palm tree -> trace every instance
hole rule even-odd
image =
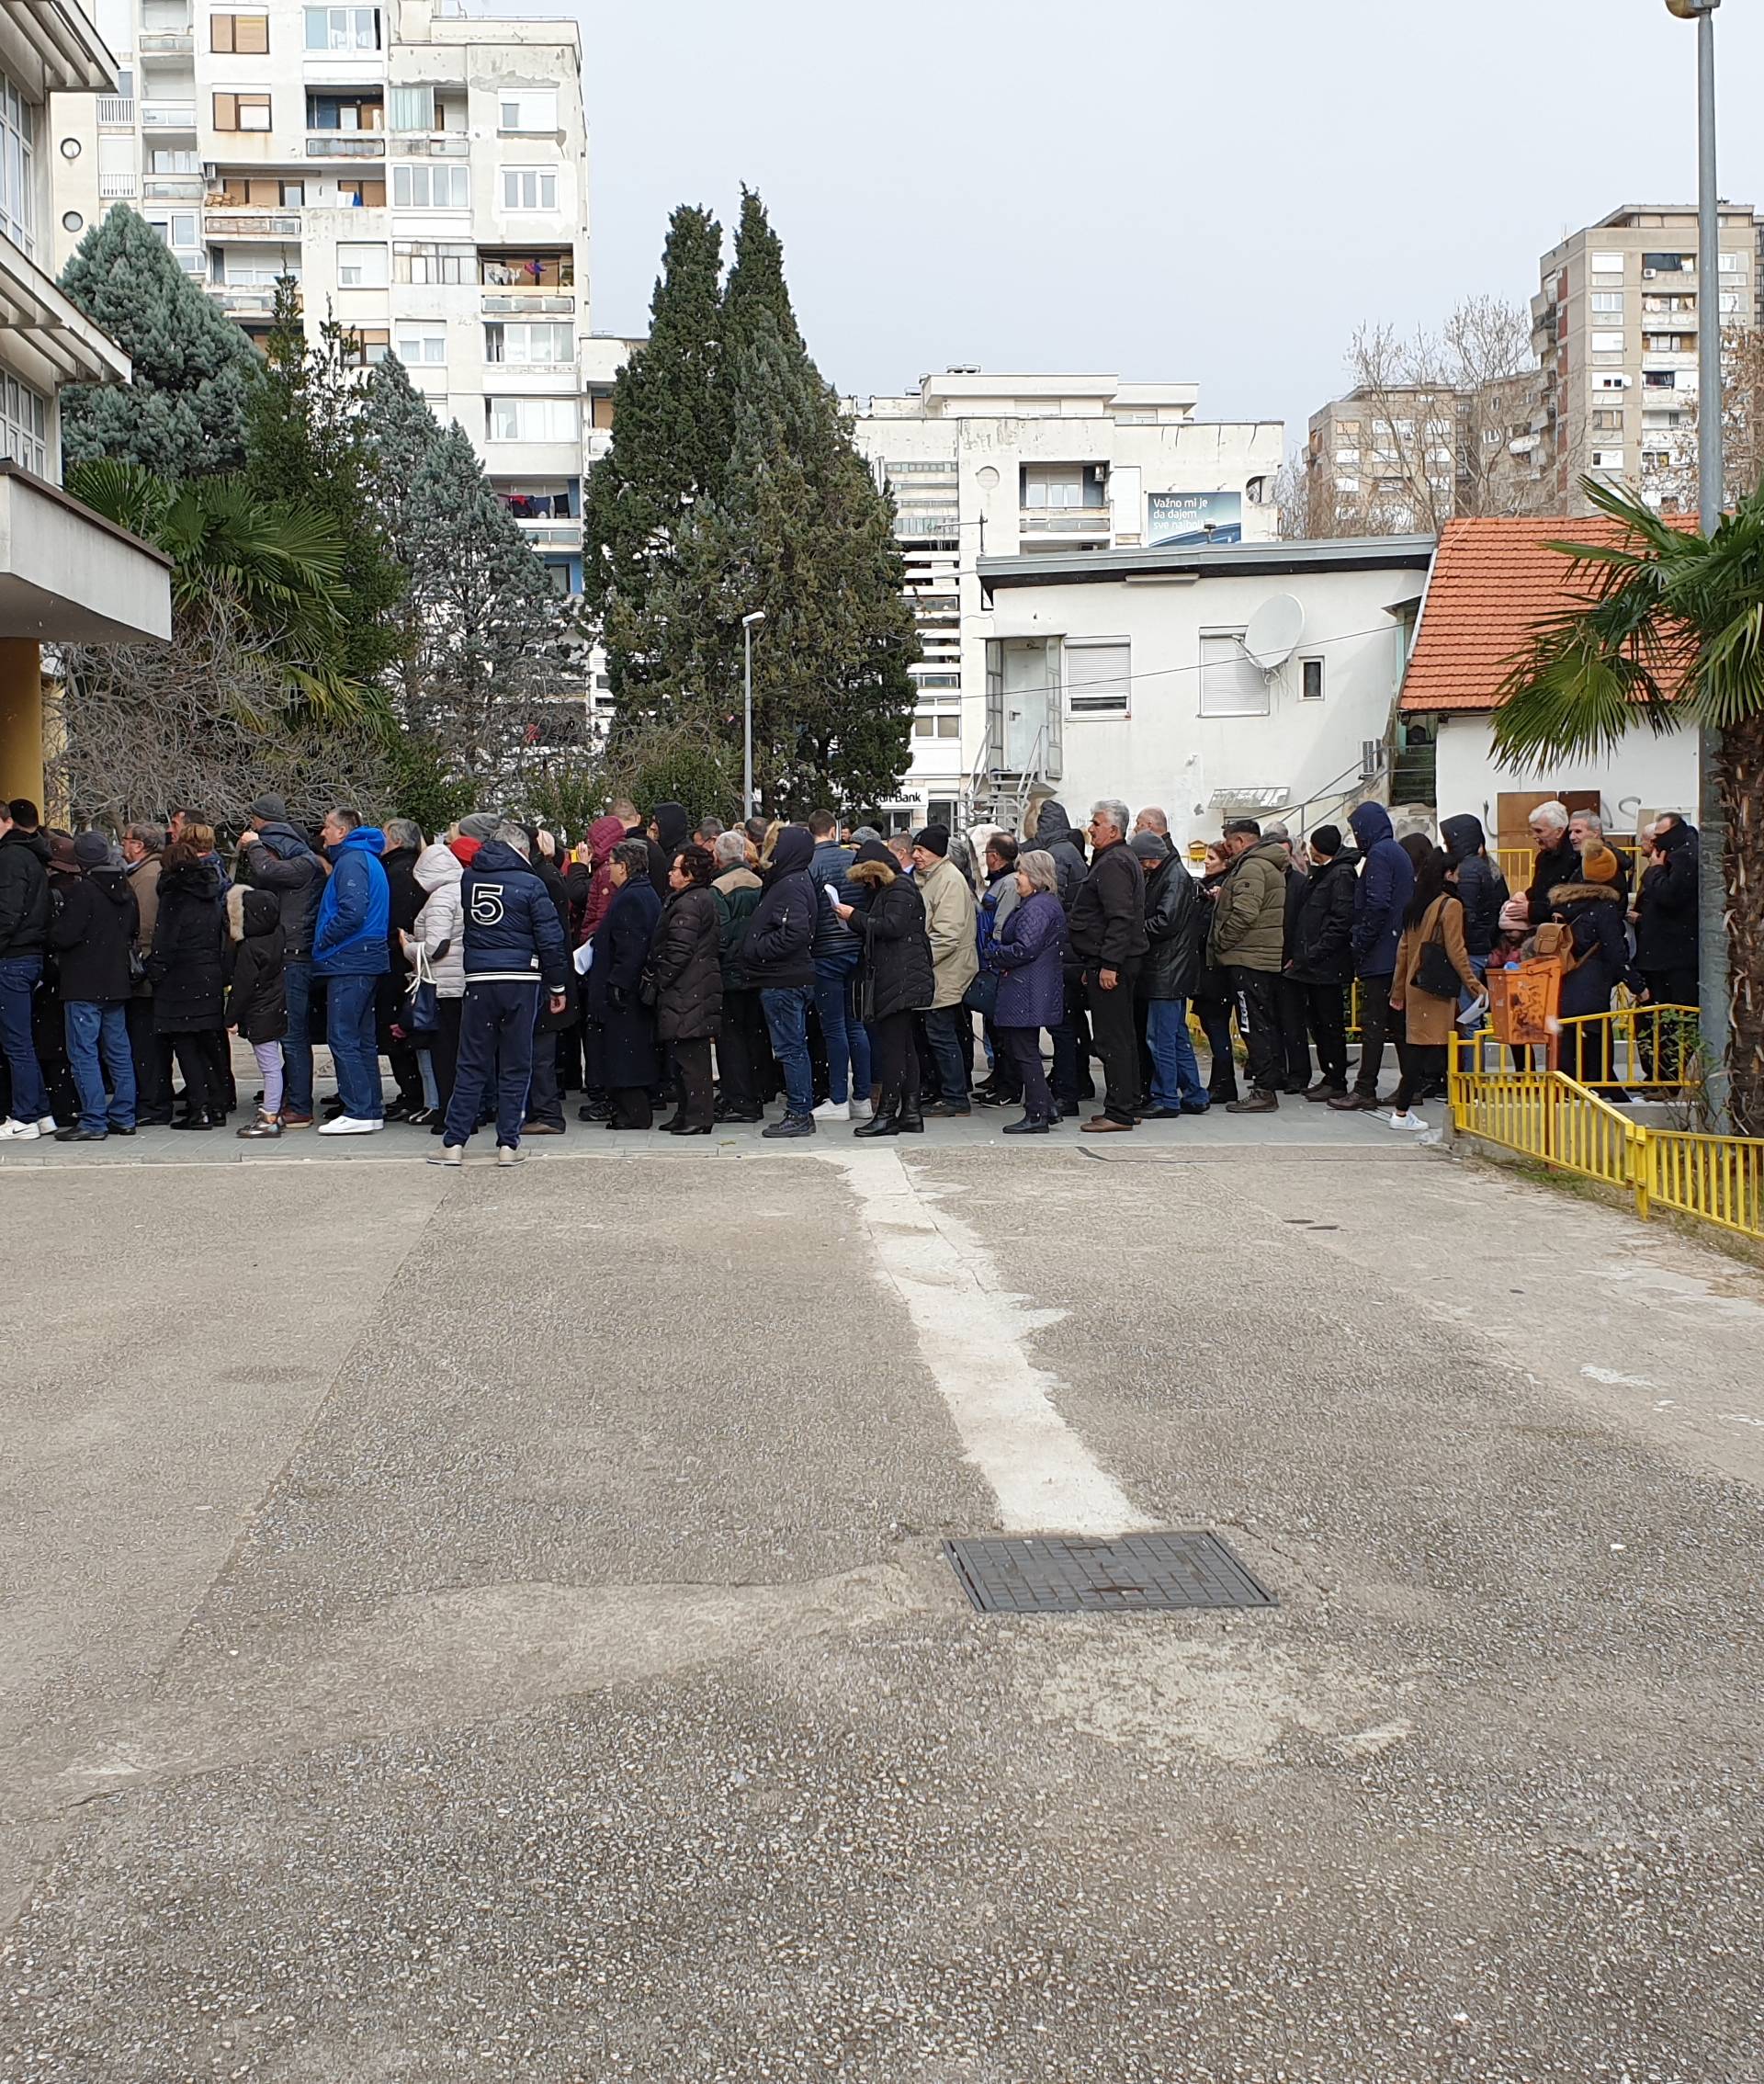
[[[106,458],[72,464],[64,474],[67,491],[99,515],[161,549],[171,560],[174,612],[192,614],[221,596],[230,601],[273,654],[289,689],[314,717],[340,720],[361,711],[364,692],[334,663],[338,637],[344,627],[341,541],[327,516],[299,504],[263,501],[235,474],[170,482],[139,464]]]
[[[1764,1135],[1764,490],[1750,494],[1707,537],[1663,518],[1627,493],[1587,478],[1582,488],[1596,508],[1623,526],[1617,544],[1554,543],[1583,583],[1589,603],[1543,618],[1503,683],[1494,734],[1498,753],[1511,765],[1613,748],[1638,719],[1661,734],[1681,725],[1718,732],[1728,964],[1727,1082],[1734,1125],[1744,1134]]]

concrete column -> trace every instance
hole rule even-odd
[[[8,798],[25,796],[41,807],[44,790],[44,721],[40,645],[34,640],[0,639],[0,794]]]

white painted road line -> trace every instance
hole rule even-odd
[[[876,1277],[898,1291],[910,1311],[922,1361],[940,1388],[966,1452],[996,1495],[1003,1528],[1105,1537],[1152,1526],[1095,1459],[1053,1403],[1059,1381],[1030,1360],[1027,1335],[1057,1320],[1061,1313],[1037,1310],[1001,1287],[990,1255],[966,1224],[922,1191],[896,1150],[869,1148],[816,1154],[842,1171],[856,1197],[871,1241]]]

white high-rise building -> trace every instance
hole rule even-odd
[[[348,327],[364,365],[395,350],[438,413],[461,425],[563,590],[580,589],[582,475],[606,441],[613,378],[627,343],[593,337],[588,318],[587,146],[575,20],[472,18],[443,0],[379,0],[374,5],[307,5],[304,0],[96,0],[120,69],[117,93],[56,102],[55,265],[58,270],[94,219],[120,200],[145,215],[184,266],[255,338],[267,333],[277,278],[287,273],[300,280],[310,336],[331,311]]]
[[[1059,780],[1069,718],[1081,731],[1105,689],[1046,683],[1007,687],[1014,663],[994,638],[991,605],[976,570],[978,558],[1265,541],[1279,534],[1274,485],[1283,455],[1283,422],[1214,424],[1196,419],[1197,385],[1125,382],[1114,375],[995,373],[962,367],[922,379],[917,392],[846,401],[858,447],[893,493],[922,647],[911,769],[894,814],[902,821],[931,815],[952,822],[1001,794],[1023,794],[1037,780]]]

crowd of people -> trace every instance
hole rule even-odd
[[[1532,812],[1533,877],[1512,894],[1473,814],[1397,839],[1387,810],[1369,801],[1296,843],[1282,825],[1231,819],[1196,874],[1172,844],[1164,811],[1101,799],[1080,833],[1057,798],[1035,804],[1023,832],[851,830],[824,810],[800,823],[696,821],[682,805],[616,802],[578,838],[483,812],[431,839],[405,819],[373,827],[338,807],[311,834],[266,791],[228,858],[195,807],[109,833],[47,832],[28,801],[0,808],[0,1140],[98,1141],[150,1124],[213,1132],[240,1112],[232,1036],[249,1046],[261,1083],[234,1133],[243,1139],[368,1135],[398,1121],[437,1138],[431,1161],[458,1165],[473,1135],[492,1126],[500,1163],[518,1162],[524,1138],[565,1134],[565,1093],[580,1093],[579,1120],[615,1132],[662,1127],[683,1137],[745,1122],[781,1140],[842,1121],[861,1138],[909,1135],[988,1105],[1017,1110],[1003,1133],[1044,1136],[1094,1104],[1081,1132],[1106,1135],[1207,1112],[1272,1113],[1286,1095],[1424,1128],[1419,1104],[1443,1089],[1453,1026],[1480,1022],[1489,969],[1558,950],[1564,1017],[1607,1008],[1620,982],[1657,1004],[1696,1003],[1697,832],[1668,814],[1643,832],[1644,869],[1634,885],[1596,815],[1547,801]],[[314,1041],[333,1057],[336,1095],[322,1105],[314,1088]],[[1350,994],[1358,994],[1358,1061],[1349,1083]],[[1398,1059],[1395,1092],[1379,1093],[1387,1042]]]

